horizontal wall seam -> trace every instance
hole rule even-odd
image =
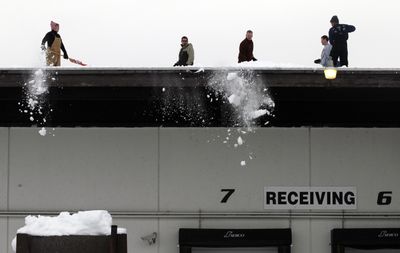
[[[135,218],[139,219],[148,218],[190,218],[197,219],[201,217],[203,219],[244,219],[242,218],[250,219],[254,218],[261,219],[303,219],[358,219],[400,219],[400,212],[357,212],[359,213],[351,212],[344,213],[340,212],[298,212],[286,213],[270,212],[266,213],[254,212],[216,213],[216,212],[155,212],[125,212],[120,211],[116,212],[109,212],[115,218]],[[1,212],[0,210],[0,217],[24,217],[30,215],[47,215],[51,216],[58,215],[59,211],[13,211]]]

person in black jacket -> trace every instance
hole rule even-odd
[[[331,56],[335,67],[348,66],[348,49],[347,47],[348,33],[354,32],[356,29],[353,25],[339,24],[339,20],[337,16],[333,16],[330,21],[332,26],[329,31],[329,39],[331,46],[332,44]]]
[[[63,55],[64,59],[68,59],[69,58],[66,50],[62,41],[61,37],[58,33],[59,29],[59,24],[52,21],[51,21],[50,25],[51,27],[51,31],[46,34],[42,41],[41,46],[42,50],[46,50],[46,62],[48,66],[60,66],[61,64],[61,50],[63,51]],[[47,50],[45,46],[45,45],[47,42]]]
[[[252,40],[253,34],[254,33],[250,30],[249,29],[246,33],[246,37],[240,44],[239,50],[238,63],[240,63],[246,61],[257,61],[253,54],[254,45]]]

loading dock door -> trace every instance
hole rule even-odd
[[[229,252],[240,253],[270,253],[278,251],[278,253],[290,253],[292,238],[291,229],[193,229],[183,228],[179,230],[179,253],[225,253]]]
[[[333,229],[331,232],[331,253],[359,253],[368,251],[372,253],[387,253],[400,252],[400,229],[394,228],[359,228],[355,229]]]
[[[271,247],[267,248],[192,248],[192,253],[277,253],[277,248],[275,247]]]

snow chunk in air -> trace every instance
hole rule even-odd
[[[268,111],[264,109],[259,109],[261,110],[257,110],[251,113],[251,117],[252,119],[256,119],[268,113]]]
[[[43,127],[38,131],[41,136],[46,136],[47,132],[46,128]]]

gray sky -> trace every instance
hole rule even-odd
[[[79,59],[93,66],[153,67],[170,66],[177,60],[181,35],[187,35],[195,50],[195,66],[236,66],[239,44],[248,28],[254,31],[255,56],[262,62],[270,62],[314,67],[313,60],[319,57],[321,49],[320,36],[327,33],[330,26],[329,21],[332,15],[338,15],[341,22],[356,25],[357,31],[349,35],[349,62],[352,67],[400,67],[399,59],[400,23],[400,0],[338,0],[334,1],[318,0],[184,0],[36,0],[2,0],[0,11],[0,27],[2,36],[0,42],[0,67],[35,67],[39,61],[41,40],[50,29],[49,24],[51,19],[60,23],[60,33],[70,57]],[[69,63],[63,61],[63,66],[73,66]]]

